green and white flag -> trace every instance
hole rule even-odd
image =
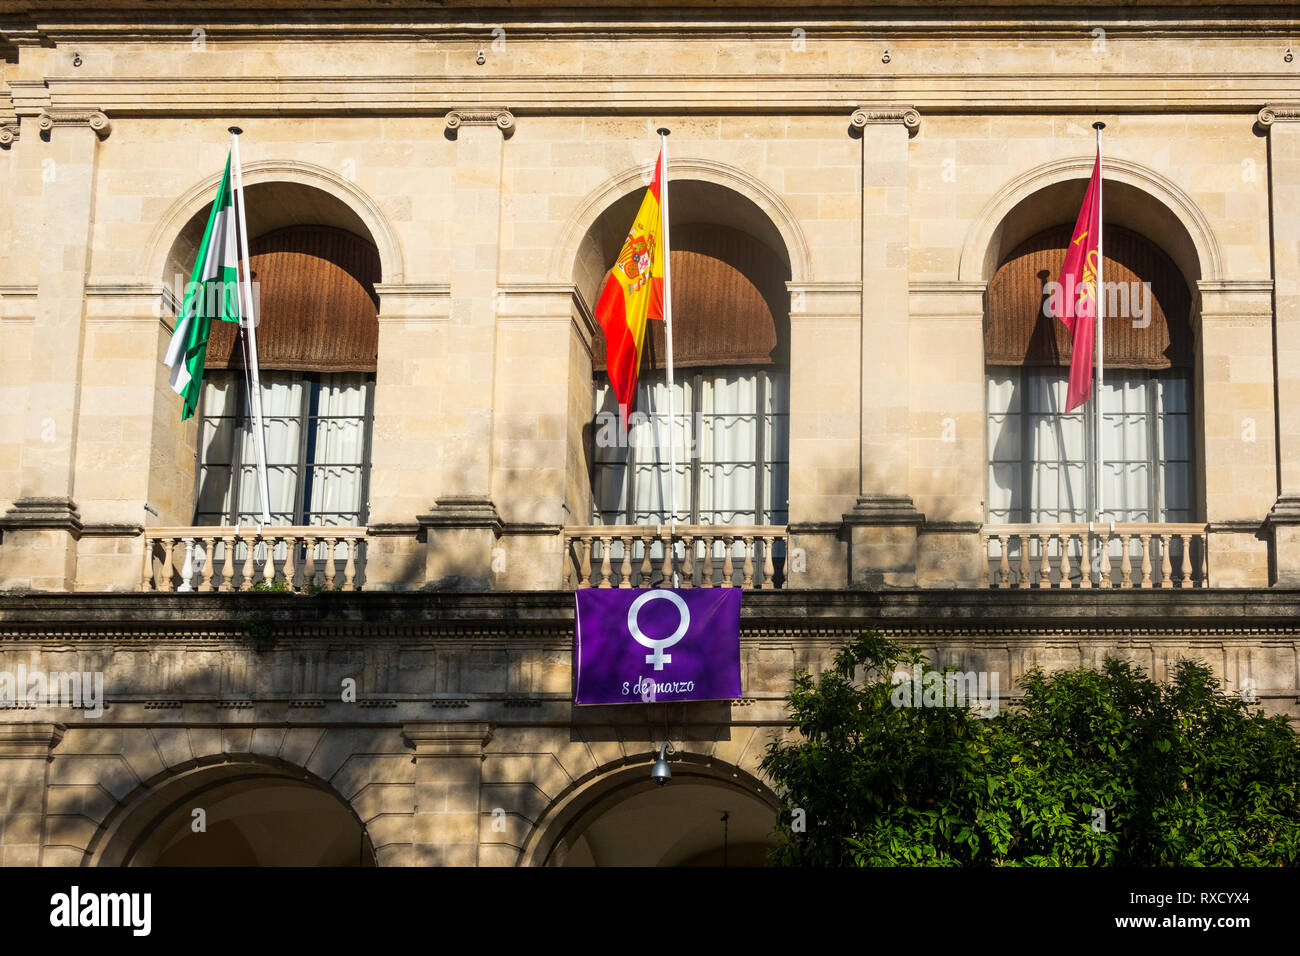
[[[192,273],[164,362],[170,369],[170,385],[184,400],[182,420],[193,417],[199,400],[212,319],[239,322],[238,252],[235,211],[231,181],[231,162],[229,158],[214,201]]]

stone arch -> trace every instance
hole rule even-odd
[[[794,215],[779,196],[744,171],[722,163],[686,157],[670,160],[669,218],[682,241],[672,254],[698,255],[697,263],[712,260],[723,267],[707,277],[726,276],[729,281],[702,282],[700,286],[756,304],[761,297],[764,309],[729,309],[727,316],[755,334],[754,340],[735,335],[735,356],[713,347],[719,341],[734,342],[726,333],[709,342],[720,327],[713,325],[708,333],[695,330],[702,347],[694,357],[695,367],[727,366],[788,374],[790,363],[790,296],[787,284],[807,281],[813,269],[807,242]],[[600,330],[591,322],[602,284],[622,245],[653,173],[653,163],[622,171],[588,194],[567,223],[550,268],[557,283],[576,289],[574,317],[587,350],[570,365],[570,380],[586,390],[602,358]],[[569,426],[581,463],[569,485],[568,500],[584,522],[592,509],[596,463],[596,394],[590,390],[590,401],[570,404]],[[788,463],[781,462],[781,471],[762,488],[756,476],[753,500],[763,512],[782,511],[788,498]],[[663,329],[655,322],[648,332],[645,347],[650,368],[663,353]],[[690,345],[691,330],[680,320],[706,312],[701,308],[677,315],[678,350]],[[672,301],[681,306],[685,285],[676,285]],[[790,391],[781,381],[771,388],[780,388],[786,402]],[[622,479],[616,475],[606,485],[611,488]],[[707,237],[705,230],[717,227],[718,233]],[[750,322],[767,316],[768,323]]]
[[[565,852],[565,841],[578,839],[594,820],[630,798],[659,790],[648,774],[657,756],[655,751],[646,751],[597,768],[574,781],[552,800],[528,832],[518,859],[521,866],[557,865],[556,854]],[[771,813],[773,822],[780,803],[774,791],[756,775],[757,767],[747,768],[696,753],[679,750],[670,762],[673,778],[661,791],[668,792],[674,786],[708,784],[762,805]]]
[[[1223,279],[1220,246],[1203,211],[1178,184],[1150,168],[1125,159],[1105,158],[1104,173],[1108,188],[1115,183],[1126,189],[1138,208],[1106,199],[1105,218],[1157,240],[1180,268],[1194,293],[1196,281]],[[1004,185],[987,203],[965,234],[958,267],[958,281],[983,282],[990,280],[1004,255],[1043,226],[1051,225],[1043,214],[1033,215],[1031,207],[1036,199],[1047,203],[1050,192],[1065,193],[1076,184],[1089,178],[1096,157],[1090,155],[1045,163],[1024,173]],[[1073,207],[1062,215],[1072,220],[1078,209]]]
[[[759,230],[768,234],[755,237],[765,241],[788,260],[792,281],[807,281],[812,275],[811,250],[795,215],[775,191],[739,168],[711,160],[669,157],[669,169],[671,182],[692,181],[711,184],[730,191],[750,204],[765,219],[768,228]],[[616,203],[634,194],[638,195],[648,185],[653,166],[652,162],[618,173],[591,192],[579,204],[565,226],[551,264],[553,280],[566,283],[575,281],[583,245],[589,238],[599,219]],[[670,216],[676,217],[670,194]],[[588,294],[589,301],[594,305],[594,297]]]
[[[1116,243],[1116,247],[1143,240],[1173,261],[1173,268],[1187,287],[1185,310],[1187,352],[1191,352],[1191,380],[1186,394],[1191,408],[1186,441],[1191,448],[1186,477],[1170,482],[1170,486],[1191,487],[1184,497],[1193,521],[1204,511],[1204,449],[1198,437],[1205,408],[1197,390],[1205,377],[1199,350],[1199,283],[1222,281],[1222,258],[1218,241],[1204,213],[1183,189],[1167,177],[1143,165],[1124,159],[1105,158],[1104,219],[1108,227],[1117,226],[1135,235]],[[1084,156],[1045,163],[1004,184],[986,204],[967,232],[958,266],[959,281],[982,284],[986,290],[983,312],[987,329],[995,299],[990,286],[1000,267],[1012,254],[1053,229],[1073,226],[1095,161],[1095,153]],[[984,502],[989,510],[996,497],[991,459],[1037,461],[1032,431],[1018,435],[1006,429],[992,436],[988,416],[991,391],[985,390]],[[1001,507],[1018,511],[1014,487],[1024,487],[1009,468],[999,483]],[[1086,509],[1079,502],[1092,502],[1087,481],[1068,496],[1072,509]],[[1004,379],[1007,403],[1023,386],[1014,379]],[[1153,478],[1148,507],[1155,508],[1157,479]],[[982,359],[986,371],[990,364],[986,340]],[[1019,501],[1029,500],[1022,489]],[[1106,259],[1114,260],[1108,245]],[[1011,521],[1034,519],[1011,517]]]
[[[358,237],[379,256],[379,281],[401,284],[404,265],[396,235],[374,200],[340,175],[322,167],[295,161],[270,160],[245,164],[242,172],[248,200],[248,226],[251,240],[288,226],[313,225],[342,230]],[[172,318],[180,310],[210,206],[222,173],[217,172],[196,184],[174,202],[155,227],[140,267],[148,282],[161,282],[162,294],[155,304],[162,322],[158,330],[157,357],[161,360],[170,339]],[[150,457],[149,501],[156,510],[161,524],[188,525],[193,519],[196,496],[195,477],[197,438],[197,417],[182,422],[169,411],[177,400],[167,383],[167,369],[159,363],[155,371],[153,452]]]
[[[284,183],[315,189],[333,198],[351,214],[352,220],[328,223],[350,229],[371,240],[379,251],[384,283],[402,283],[404,275],[404,262],[400,244],[389,222],[374,199],[346,178],[326,168],[298,161],[266,160],[244,164],[242,171],[245,188],[275,183]],[[146,252],[139,273],[153,281],[164,274],[175,242],[190,221],[210,204],[222,174],[217,172],[198,182],[175,201],[157,223],[145,248]]]
[[[82,865],[93,866],[152,865],[161,851],[156,830],[179,813],[186,813],[195,801],[217,798],[222,791],[227,797],[233,788],[261,788],[263,792],[272,787],[300,789],[303,794],[315,795],[320,805],[331,807],[352,822],[358,835],[356,850],[358,865],[376,866],[374,842],[359,814],[349,801],[327,781],[302,767],[279,758],[250,753],[222,753],[166,769],[130,791],[105,818],[88,843]]]

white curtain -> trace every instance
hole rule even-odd
[[[292,372],[264,372],[261,385],[272,524],[285,525],[304,520],[313,525],[356,525],[362,520],[368,397],[372,384],[369,376],[359,373],[323,374],[317,384]],[[238,524],[258,524],[261,516],[261,495],[255,442],[250,414],[239,420],[239,409],[247,406],[247,384],[242,373],[214,372],[205,377],[204,417],[199,430],[200,476],[196,512],[200,524],[225,524],[231,519],[233,459],[238,451]],[[298,498],[300,482],[307,490],[300,508]],[[310,433],[302,435],[304,419]]]
[[[987,379],[989,474],[987,512],[991,524],[1080,522],[1089,520],[1093,507],[1089,462],[1092,458],[1093,402],[1067,415],[1064,410],[1068,379],[1068,369],[1021,370],[989,368]],[[1109,370],[1102,389],[1104,506],[1108,515],[1118,522],[1190,521],[1190,421],[1187,378],[1181,374]]]
[[[757,372],[705,375],[700,414],[697,422],[700,447],[700,476],[699,523],[704,524],[758,524],[758,429]]]
[[[230,511],[232,458],[235,436],[239,429],[237,417],[239,380],[227,373],[207,373],[203,385],[203,415],[198,432],[199,481],[196,493],[195,520],[198,525],[224,525]]]
[[[294,523],[300,463],[302,405],[306,394],[305,382],[284,373],[269,373],[261,376],[262,411],[264,425],[269,494],[269,508],[273,524],[288,525]],[[246,418],[247,427],[241,430],[241,459],[238,520],[240,524],[257,524],[261,516],[261,498],[254,430],[251,413]]]
[[[696,373],[685,369],[674,384],[677,510],[679,522],[709,524],[785,523],[788,493],[788,379],[785,373],[751,369],[721,372]],[[608,427],[617,411],[606,381],[596,385],[597,416],[594,487],[596,520],[609,524],[667,524],[669,507],[668,388],[661,375],[639,381],[636,403],[625,445],[604,439],[621,438],[616,428]],[[698,500],[693,499],[695,475],[699,475]]]
[[[322,376],[318,395],[313,454],[311,458],[310,523],[322,525],[356,525],[361,521],[365,450],[365,421],[368,385],[366,376],[358,373]]]

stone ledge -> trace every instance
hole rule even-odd
[[[63,738],[66,728],[63,724],[46,722],[15,722],[13,723],[0,723],[0,759],[33,758],[46,759]]]
[[[853,510],[844,515],[844,524],[852,526],[887,525],[923,525],[925,516],[917,510],[913,501],[908,495],[871,495],[859,497]]]
[[[30,497],[17,499],[0,520],[0,529],[12,531],[19,530],[42,529],[66,530],[74,537],[79,537],[83,531],[77,504],[73,499],[65,497]]]
[[[503,530],[503,522],[493,502],[486,496],[449,496],[437,499],[434,506],[428,513],[417,516],[417,522],[422,532],[431,529],[491,529],[498,538]]]
[[[232,633],[249,620],[288,626],[298,634],[316,627],[364,629],[371,624],[402,625],[425,633],[453,629],[469,640],[500,641],[504,632],[545,630],[556,634],[572,626],[574,611],[572,590],[476,592],[323,592],[314,596],[268,593],[0,593],[0,620],[6,631],[40,638],[41,632],[75,631],[98,640],[136,630],[156,641],[189,640],[218,631]],[[746,591],[742,602],[743,628],[855,629],[875,625],[941,629],[1026,627],[1082,633],[1092,630],[1126,628],[1167,631],[1194,629],[1226,633],[1263,629],[1269,632],[1300,630],[1300,587],[1250,589],[963,589]]]
[[[1269,526],[1282,525],[1295,525],[1300,524],[1300,496],[1282,495],[1277,500],[1267,516],[1262,523],[1256,523],[1252,530],[1261,530]]]

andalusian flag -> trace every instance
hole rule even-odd
[[[661,182],[665,181],[664,168],[665,153],[662,146],[653,178],[616,262],[609,274],[596,307],[596,316],[605,334],[607,374],[620,408],[620,417],[625,423],[635,395],[647,319],[664,319],[664,292],[665,240],[661,201]]]
[[[191,418],[199,402],[211,322],[214,318],[239,323],[238,280],[238,248],[236,238],[236,222],[231,179],[231,163],[229,158],[214,201],[183,303],[164,362],[171,369],[170,385],[184,400],[182,421]]]

